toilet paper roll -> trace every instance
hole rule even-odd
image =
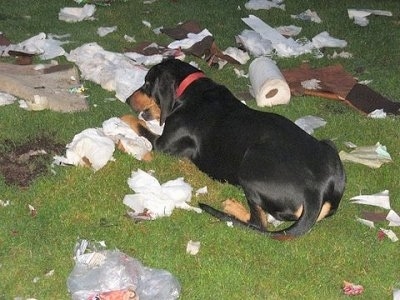
[[[284,77],[276,65],[271,59],[264,57],[258,57],[249,65],[249,76],[254,96],[255,96],[257,105],[261,107],[270,106],[289,103],[291,94],[290,89]]]

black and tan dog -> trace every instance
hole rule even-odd
[[[305,132],[291,121],[280,115],[254,110],[239,101],[227,88],[212,81],[196,68],[187,63],[171,59],[154,66],[149,71],[145,79],[145,84],[127,100],[134,110],[144,112],[146,116],[155,115],[165,127],[161,136],[154,135],[141,123],[136,123],[136,130],[151,141],[155,150],[190,159],[201,170],[215,179],[228,182],[242,187],[248,202],[250,213],[236,213],[237,218],[204,204],[199,204],[201,208],[215,217],[254,229],[276,238],[283,239],[302,235],[308,232],[317,221],[336,212],[345,189],[345,176],[343,167],[333,144],[328,141],[320,141]],[[279,220],[294,221],[292,225],[283,230],[269,232],[266,228],[266,212]]]

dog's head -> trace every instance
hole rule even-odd
[[[148,120],[151,119],[158,119],[160,122],[160,126],[164,124],[167,117],[172,111],[176,104],[176,100],[181,92],[176,89],[181,89],[180,86],[183,81],[190,75],[194,73],[198,74],[201,71],[189,64],[176,59],[168,59],[152,67],[148,72],[146,76],[144,85],[136,91],[127,99],[127,103],[137,112],[143,112],[143,117]]]

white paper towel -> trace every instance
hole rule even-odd
[[[257,105],[261,107],[266,106],[270,106],[289,103],[291,94],[290,89],[284,77],[274,62],[270,59],[266,57],[258,57],[249,65],[249,76],[253,92],[256,99]]]

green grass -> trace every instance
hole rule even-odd
[[[213,181],[188,163],[157,153],[153,162],[145,163],[121,153],[115,153],[116,160],[97,172],[77,167],[56,168],[56,173],[39,178],[27,189],[7,185],[0,178],[0,200],[11,200],[11,205],[0,209],[0,299],[12,299],[16,297],[43,299],[69,299],[66,280],[74,265],[72,251],[77,239],[104,240],[110,249],[116,248],[139,260],[146,266],[168,270],[178,278],[182,286],[182,299],[346,299],[341,290],[343,279],[361,284],[366,288],[360,299],[392,299],[392,288],[400,288],[399,244],[388,240],[378,241],[377,232],[354,221],[363,211],[377,209],[350,204],[348,199],[360,193],[370,194],[389,189],[393,210],[400,211],[399,119],[395,117],[378,120],[369,119],[343,104],[323,99],[304,97],[293,98],[289,105],[264,109],[282,114],[293,120],[305,115],[318,115],[328,122],[314,134],[319,138],[332,138],[340,150],[345,149],[344,142],[351,141],[359,145],[372,145],[379,141],[388,148],[394,162],[375,169],[346,162],[347,188],[338,214],[318,224],[308,235],[290,242],[277,242],[245,230],[228,227],[205,214],[176,210],[171,217],[150,222],[134,223],[124,216],[126,209],[122,202],[123,197],[131,192],[126,181],[131,172],[139,168],[156,171],[156,177],[162,182],[182,176],[196,189],[207,185],[209,193],[192,200],[194,206],[200,200],[217,206],[229,196],[245,201],[239,188]],[[353,59],[318,59],[308,56],[276,60],[281,68],[295,67],[307,59],[312,66],[325,66],[336,63],[342,63],[347,71],[360,78],[373,80],[370,86],[381,94],[396,99],[400,99],[399,51],[400,1],[344,1],[285,1],[287,10],[251,11],[244,9],[244,1],[157,1],[149,6],[133,0],[116,1],[109,7],[97,7],[96,20],[69,24],[57,20],[59,8],[76,5],[73,1],[62,0],[44,1],[17,0],[1,2],[0,29],[14,44],[40,32],[61,34],[70,33],[71,43],[63,46],[69,51],[85,43],[95,41],[107,50],[120,52],[131,45],[123,39],[124,33],[135,37],[138,42],[147,40],[165,43],[171,41],[165,36],[157,36],[141,22],[146,19],[155,27],[172,27],[184,20],[195,19],[212,32],[220,49],[234,45],[234,37],[247,27],[240,19],[254,13],[272,26],[295,24],[304,28],[302,34],[310,38],[325,29],[333,36],[346,40]],[[51,133],[58,142],[67,144],[75,134],[86,128],[100,126],[105,119],[131,112],[126,105],[118,101],[111,102],[104,99],[114,95],[95,84],[87,81],[83,83],[88,90],[90,111],[67,114],[48,111],[28,112],[15,105],[0,107],[0,142],[10,138],[17,144],[41,133]],[[235,78],[232,65],[220,70],[210,69],[199,59],[187,57],[198,62],[207,75],[229,87],[235,93],[247,90],[248,80]],[[394,17],[369,17],[370,25],[360,28],[347,18],[347,8],[366,8],[391,10]],[[289,14],[297,14],[309,8],[316,11],[324,22],[320,24],[292,20]],[[188,240],[202,241],[198,256],[190,256],[184,253]],[[96,33],[97,27],[118,25],[118,31],[101,39]],[[37,209],[36,218],[29,215],[29,204]],[[108,227],[101,226],[102,219],[116,225]],[[54,276],[46,277],[46,272],[55,269]],[[33,283],[34,277],[40,277],[39,282]]]

